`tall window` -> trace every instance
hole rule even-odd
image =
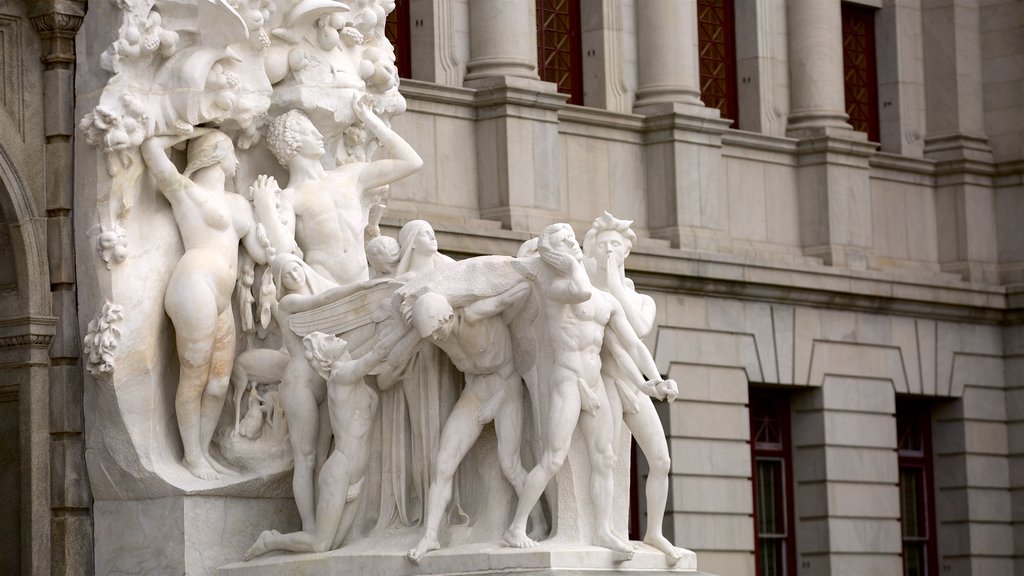
[[[396,56],[396,65],[400,78],[411,78],[411,47],[410,30],[411,30],[409,0],[397,0],[395,9],[388,14],[385,26],[385,35],[394,47]]]
[[[753,465],[754,508],[756,569],[759,576],[796,576],[795,540],[793,526],[791,446],[790,432],[789,399],[785,391],[752,390],[750,396],[751,442]]]
[[[541,80],[557,84],[559,92],[569,95],[569,103],[583,105],[583,89],[580,8],[580,0],[536,0],[537,19],[538,71]]]
[[[738,127],[738,101],[736,75],[735,40],[735,29],[733,7],[733,0],[698,0],[698,31],[701,98],[706,106],[719,109],[722,118],[734,120],[733,127]]]
[[[874,24],[875,10],[871,8],[844,2],[842,6],[842,26],[844,77],[846,110],[850,123],[854,129],[868,134],[869,141],[879,142],[878,103]]]
[[[930,406],[923,401],[899,400],[896,408],[897,422],[903,568],[904,576],[934,576],[938,575],[935,527],[933,473],[931,446]]]

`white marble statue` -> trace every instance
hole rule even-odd
[[[421,523],[425,520],[425,502],[430,489],[430,473],[437,458],[442,428],[458,398],[458,374],[443,352],[430,341],[420,341],[388,380],[398,379],[395,388],[389,389],[382,399],[382,413],[384,431],[383,462],[385,483],[378,520],[378,528]],[[454,260],[438,252],[433,229],[425,220],[413,220],[402,226],[399,235],[400,253],[395,272],[396,280],[408,282]],[[409,449],[405,446],[411,446],[411,472],[403,479],[398,471],[404,468]]]
[[[391,157],[375,161],[346,163],[329,171],[324,169],[321,160],[325,152],[322,136],[303,111],[292,109],[271,122],[267,138],[270,149],[290,174],[288,187],[281,191],[280,211],[276,214],[265,213],[275,206],[276,182],[272,179],[260,179],[253,190],[259,216],[278,254],[295,253],[298,246],[304,260],[315,270],[339,284],[347,284],[369,279],[362,233],[368,221],[368,208],[379,201],[371,195],[376,189],[415,173],[422,165],[422,160],[413,149],[372,112],[365,102],[357,101],[353,106],[357,116],[377,138]]]
[[[142,155],[159,189],[171,204],[185,250],[174,269],[164,294],[164,307],[174,326],[180,366],[175,409],[184,450],[183,464],[196,476],[203,479],[213,479],[230,471],[209,455],[210,443],[224,403],[235,353],[235,326],[231,310],[231,297],[237,277],[237,253],[240,240],[255,260],[266,261],[256,236],[252,208],[240,195],[226,192],[226,180],[234,176],[238,162],[231,139],[219,131],[196,129],[188,145],[187,165],[182,175],[163,150],[185,139],[181,137],[154,137],[142,143]]]
[[[601,372],[615,424],[614,437],[618,439],[622,421],[629,428],[648,461],[650,469],[646,483],[647,523],[644,541],[665,553],[674,562],[681,557],[680,551],[662,535],[662,526],[669,488],[670,454],[664,430],[650,397],[631,384],[632,378],[623,371],[631,368],[621,366],[606,346],[601,355],[602,368]],[[589,275],[595,288],[607,292],[620,304],[625,317],[638,336],[643,337],[652,331],[656,314],[654,299],[636,291],[631,280],[625,277],[624,262],[636,240],[636,235],[631,228],[632,221],[620,220],[606,212],[594,221],[584,238],[583,248]],[[675,398],[675,390],[666,390],[669,402]],[[610,332],[606,334],[606,340],[618,340],[616,334]]]
[[[355,521],[360,497],[366,481],[365,475],[369,453],[368,437],[377,413],[378,395],[362,380],[370,371],[382,362],[387,355],[390,346],[385,342],[380,342],[368,353],[358,359],[352,359],[345,340],[316,331],[303,339],[304,356],[319,376],[327,381],[327,406],[334,438],[334,450],[319,472],[315,523],[299,532],[284,534],[271,530],[263,532],[245,555],[246,560],[276,549],[297,552],[321,552],[340,547]]]
[[[445,353],[465,376],[466,386],[444,426],[428,493],[423,535],[417,546],[408,552],[408,557],[416,562],[425,553],[439,548],[438,529],[451,496],[453,478],[458,467],[487,424],[493,421],[498,444],[498,461],[503,473],[516,491],[520,491],[526,475],[520,454],[523,421],[522,380],[514,366],[511,334],[502,313],[519,303],[529,290],[529,284],[523,283],[503,294],[479,300],[455,311],[443,296],[429,292],[415,299],[410,311],[412,326],[421,337],[428,338]]]
[[[573,432],[579,424],[586,442],[591,461],[590,498],[595,523],[593,543],[610,549],[626,557],[633,556],[633,548],[612,530],[611,517],[613,488],[611,472],[615,457],[612,446],[613,423],[601,377],[601,350],[605,343],[606,328],[619,338],[629,356],[653,382],[662,382],[650,353],[629,324],[619,303],[609,295],[592,287],[581,262],[583,255],[571,227],[566,224],[555,224],[546,228],[538,238],[537,249],[543,264],[534,287],[541,292],[542,309],[539,319],[543,327],[541,344],[548,352],[551,363],[537,368],[547,373],[548,396],[536,400],[547,403],[547,418],[543,423],[542,454],[526,478],[512,522],[505,534],[505,541],[513,547],[532,547],[537,543],[526,535],[526,523],[529,515],[550,480],[560,468],[568,453]],[[653,390],[647,383],[635,382],[639,386]]]

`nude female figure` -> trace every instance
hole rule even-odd
[[[615,422],[615,439],[619,438],[620,418],[634,435],[650,466],[650,471],[646,482],[647,526],[644,542],[660,550],[674,563],[681,558],[679,550],[663,536],[662,526],[669,488],[670,454],[663,427],[650,396],[642,393],[629,383],[630,379],[623,371],[633,367],[620,365],[607,348],[602,353],[602,375]],[[606,212],[595,220],[584,238],[584,254],[589,260],[588,273],[595,287],[608,293],[618,301],[627,319],[639,337],[646,336],[653,329],[656,311],[653,299],[636,291],[632,282],[624,275],[624,263],[637,236],[630,227],[633,221],[619,220]],[[608,334],[605,338],[616,339],[615,334]]]
[[[364,484],[369,450],[368,436],[376,414],[378,399],[376,392],[364,383],[364,377],[385,359],[389,348],[385,342],[379,342],[370,352],[358,359],[351,359],[345,340],[316,331],[303,339],[305,358],[319,376],[327,380],[328,410],[336,446],[320,472],[318,483],[318,498],[315,524],[298,532],[283,534],[273,530],[264,531],[244,556],[245,560],[277,549],[298,552],[322,552],[340,547],[353,524]]]
[[[180,366],[179,380],[175,398],[175,410],[184,450],[183,465],[198,478],[210,480],[233,472],[210,456],[210,443],[223,406],[235,353],[235,326],[231,309],[231,299],[237,276],[238,248],[240,240],[254,260],[265,263],[265,256],[255,235],[255,220],[250,205],[242,196],[225,191],[226,181],[234,176],[238,163],[231,139],[219,131],[197,128],[188,136],[161,136],[148,139],[141,146],[141,153],[160,191],[170,203],[186,251],[174,267],[164,295],[164,307],[174,327]],[[165,149],[189,138],[185,173],[180,173],[165,153]]]

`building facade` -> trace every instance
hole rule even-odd
[[[410,0],[397,3],[391,29],[409,110],[393,124],[426,161],[422,172],[392,187],[387,225],[422,217],[434,223],[441,249],[454,255],[513,254],[520,243],[551,222],[568,221],[581,234],[603,210],[632,220],[641,237],[627,263],[628,274],[658,305],[657,329],[648,340],[662,371],[680,382],[680,400],[660,407],[672,453],[672,490],[666,527],[670,539],[697,552],[701,570],[721,574],[1015,574],[1024,572],[1024,235],[1017,228],[1024,215],[1024,3],[1014,0]],[[0,372],[0,443],[5,573],[80,574],[92,572],[93,535],[83,421],[93,416],[83,404],[83,374],[74,257],[74,212],[75,44],[83,54],[89,32],[77,33],[88,6],[68,0],[20,0],[0,5],[4,77],[0,178],[5,250],[0,251]]]

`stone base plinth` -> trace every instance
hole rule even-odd
[[[95,574],[214,576],[217,567],[239,560],[261,531],[270,528],[297,530],[301,525],[292,499],[248,498],[212,496],[171,496],[162,498],[118,501],[95,501]]]
[[[642,543],[634,542],[637,550],[632,560],[619,561],[612,551],[600,547],[544,543],[529,549],[514,549],[497,542],[470,544],[433,551],[414,563],[405,556],[406,551],[415,545],[418,539],[417,532],[409,531],[403,533],[366,539],[332,552],[316,554],[275,554],[225,566],[217,571],[217,576],[340,576],[374,574],[386,574],[391,576],[436,575],[484,575],[593,576],[619,574],[709,576],[697,571],[696,554],[686,549],[677,565],[671,566],[662,553]]]

